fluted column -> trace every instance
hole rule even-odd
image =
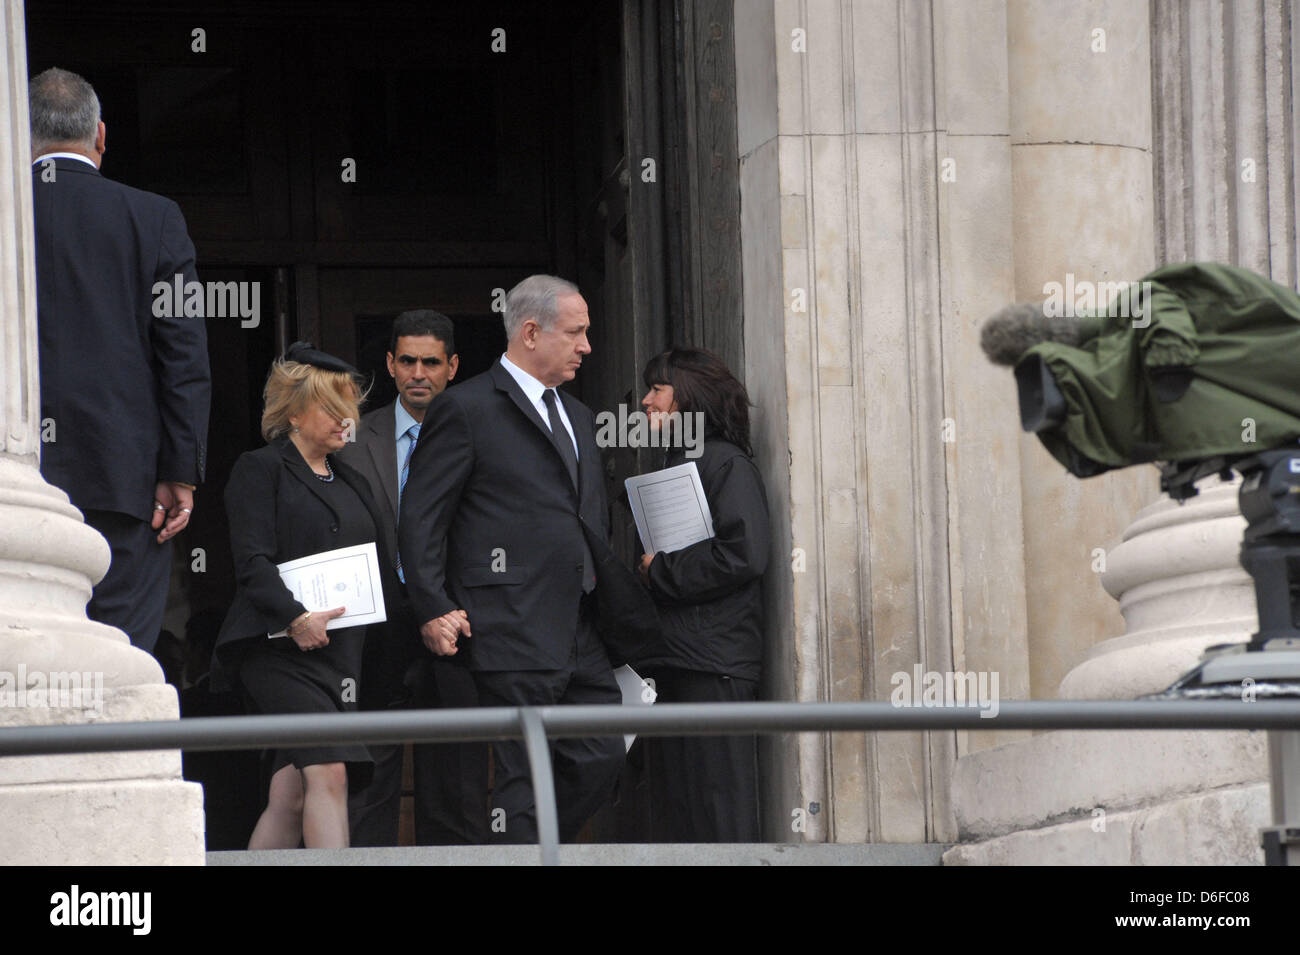
[[[1151,15],[1155,170],[1155,237],[1159,263],[1210,259],[1246,267],[1293,288],[1297,275],[1294,121],[1292,68],[1294,4],[1283,0],[1155,0]],[[1161,499],[1144,509],[1124,532],[1123,543],[1110,552],[1102,583],[1119,602],[1126,624],[1124,634],[1098,644],[1061,682],[1060,695],[1077,698],[1128,697],[1159,690],[1195,663],[1206,645],[1246,640],[1257,625],[1252,583],[1238,561],[1244,523],[1237,504],[1238,479],[1225,484],[1216,478],[1202,482],[1202,493],[1181,506]]]
[[[1081,4],[1060,0],[1012,0],[1007,6],[1010,85],[1016,299],[1043,302],[1045,283],[1110,282],[1134,280],[1152,268],[1151,183],[1152,171],[1148,16],[1145,5],[1126,0]],[[1158,482],[1152,468],[1133,468],[1082,481],[1069,476],[1032,435],[1023,435],[1021,463],[1032,697],[1052,698],[1063,675],[1090,647],[1120,631],[1123,622],[1098,578],[1111,548],[1140,507],[1154,498]]]
[[[755,445],[778,526],[767,590],[770,627],[769,692],[776,697],[815,700],[892,699],[900,677],[957,670],[996,678],[1001,699],[1029,696],[1017,426],[1014,384],[979,353],[979,322],[1012,297],[1010,152],[1007,125],[1006,19],[1002,0],[854,0],[737,0],[737,92],[747,381],[756,382]],[[1001,742],[991,730],[957,732],[805,735],[782,744],[789,768],[766,795],[772,817],[806,840],[907,842],[951,839],[955,831],[948,778],[960,753]]]
[[[105,540],[86,524],[63,492],[45,482],[38,471],[42,424],[40,420],[35,281],[23,2],[0,0],[0,35],[6,47],[0,75],[0,337],[0,727],[177,718],[177,698],[152,656],[132,647],[124,633],[86,619],[85,606],[93,585],[108,569],[110,553]],[[179,752],[0,758],[0,843],[5,864],[201,864],[203,860],[202,789],[181,779]],[[68,693],[39,692],[54,686],[67,687]]]
[[[1195,259],[1237,263],[1292,285],[1296,273],[1292,4],[1283,0],[1153,0],[1150,9],[1150,76],[1135,71],[1097,83],[1096,109],[1057,104],[1063,114],[1131,118],[1145,88],[1152,89],[1154,202],[1149,204],[1157,264]],[[1257,829],[1269,821],[1266,753],[1262,733],[1056,731],[958,761],[953,797],[963,844],[945,855],[945,863],[1247,864],[1262,861]],[[1237,482],[1202,481],[1200,495],[1181,505],[1153,494],[1115,541],[1103,543],[1095,566],[1107,593],[1117,601],[1125,627],[1113,626],[1113,614],[1095,619],[1109,636],[1089,647],[1066,643],[1065,650],[1085,650],[1059,684],[1060,696],[1079,698],[1130,698],[1161,689],[1194,664],[1208,644],[1244,640],[1255,627],[1253,586],[1237,562],[1243,522],[1236,504]],[[1145,201],[1145,179],[1116,179],[1109,200],[1094,194],[1085,204],[1061,189],[1056,221],[1085,221],[1081,241],[1109,242],[1114,224]],[[1060,49],[1048,16],[1018,32],[1012,48]],[[1120,5],[1108,5],[1125,27],[1108,29],[1108,38],[1146,35]],[[1049,672],[1035,665],[1037,696],[1050,695]],[[1080,17],[1105,26],[1097,5],[1079,5]],[[1127,49],[1121,71],[1144,59],[1141,50]],[[1128,472],[1154,484],[1152,468],[1132,468]],[[1026,70],[1025,83],[1041,83],[1040,70]],[[1046,4],[1017,3],[1018,14]],[[1078,527],[1090,546],[1097,535]]]

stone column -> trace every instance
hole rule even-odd
[[[1015,220],[1016,299],[1042,303],[1045,284],[1101,283],[1134,280],[1154,267],[1151,213],[1151,131],[1149,34],[1146,5],[1125,0],[1080,4],[1062,0],[1013,0],[1007,7]],[[1033,699],[1051,699],[1067,669],[1098,642],[1120,631],[1123,622],[1097,576],[1133,514],[1158,493],[1158,479],[1152,467],[1133,468],[1081,481],[1068,475],[1032,435],[1022,435],[1021,483],[1025,512],[1025,553]]]
[[[894,674],[958,669],[998,673],[1002,699],[1029,695],[1016,403],[1011,378],[982,358],[977,337],[981,319],[1012,298],[1011,165],[1007,125],[1006,21],[1000,0],[900,3],[894,0],[737,2],[737,93],[747,381],[756,382],[756,449],[776,515],[789,513],[788,523],[777,527],[769,584],[769,693],[776,698],[811,700],[891,699]],[[886,842],[945,841],[955,834],[947,780],[959,752],[991,743],[990,733],[804,735],[783,744],[789,778],[768,783],[773,821],[805,811],[808,825],[795,838]]]
[[[110,553],[105,540],[85,524],[64,493],[43,480],[38,470],[42,425],[39,412],[36,304],[23,0],[0,0],[0,39],[6,44],[0,81],[0,283],[0,697],[0,726],[35,725],[173,719],[178,717],[177,697],[151,656],[132,647],[124,633],[88,620],[84,609],[93,585],[107,570]],[[179,752],[160,752],[0,758],[0,835],[6,864],[110,865],[133,864],[203,864],[202,788],[181,780]]]
[[[1047,733],[1025,744],[961,760],[956,773],[954,799],[964,844],[949,852],[945,862],[1010,863],[1237,864],[1262,862],[1257,830],[1270,821],[1264,733]],[[1150,11],[1154,173],[1153,237],[1159,263],[1203,259],[1239,264],[1291,286],[1297,278],[1293,4],[1284,0],[1153,0]],[[1129,698],[1161,689],[1195,663],[1205,645],[1246,639],[1256,626],[1253,586],[1237,561],[1244,521],[1237,508],[1237,483],[1207,479],[1197,497],[1181,506],[1159,497],[1142,509],[1107,555],[1101,582],[1118,601],[1127,629],[1091,647],[1061,681],[1060,695],[1075,698]],[[1134,77],[1110,99],[1125,102],[1146,82]],[[1024,42],[1043,42],[1046,23]],[[1014,780],[1014,792],[992,782]]]
[[[1238,480],[1226,483],[1212,477],[1200,483],[1201,493],[1181,506],[1164,496],[1141,510],[1123,534],[1123,541],[1109,552],[1102,584],[1118,602],[1125,621],[1124,634],[1099,642],[1061,681],[1059,696],[1074,699],[1130,699],[1163,689],[1193,666],[1208,645],[1247,640],[1257,625],[1253,584],[1237,559],[1244,525],[1237,503]]]
[[[1293,53],[1296,41],[1290,24],[1294,5],[1286,0],[1254,0],[1246,2],[1155,0],[1151,9],[1155,166],[1154,238],[1160,264],[1202,259],[1237,264],[1293,288],[1297,277]],[[1246,640],[1257,626],[1253,586],[1238,560],[1244,522],[1237,506],[1238,479],[1226,484],[1211,478],[1202,483],[1202,493],[1181,506],[1164,499],[1151,503],[1125,531],[1123,543],[1111,552],[1102,583],[1119,602],[1127,624],[1123,635],[1100,643],[1061,681],[1061,695],[1076,698],[1127,698],[1161,689],[1190,667],[1208,644]]]

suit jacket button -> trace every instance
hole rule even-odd
[[[338,524],[333,524],[329,526],[332,533],[337,533],[339,529]]]

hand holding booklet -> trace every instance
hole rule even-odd
[[[322,552],[288,561],[277,565],[282,580],[293,595],[307,610],[314,613],[342,606],[346,608],[344,614],[327,622],[327,630],[358,626],[387,621],[376,544],[369,543]],[[285,629],[267,636],[272,638],[288,636]]]
[[[628,478],[625,483],[631,508],[645,553],[673,552],[714,536],[711,514],[694,461],[685,464]]]

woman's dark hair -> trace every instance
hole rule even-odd
[[[746,389],[716,354],[706,349],[670,346],[667,350],[649,360],[642,375],[646,386],[669,385],[673,388],[674,398],[681,413],[703,412],[706,434],[730,442],[752,457],[749,428],[749,399]]]

